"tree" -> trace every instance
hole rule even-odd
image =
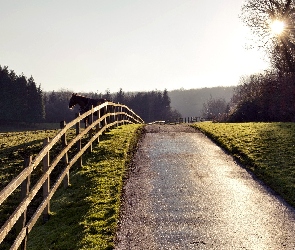
[[[250,75],[252,76],[242,78],[239,86],[235,90],[231,101],[229,115],[228,113],[227,121],[234,122],[258,121],[262,122],[279,121],[294,121],[295,117],[295,101],[294,97],[295,93],[295,77],[291,75],[286,75],[282,77],[272,72],[267,72],[263,74]]]
[[[28,79],[27,92],[28,107],[27,114],[27,121],[30,122],[41,122],[44,120],[45,116],[45,110],[43,98],[42,93],[40,86],[37,88],[34,80],[32,76]]]
[[[287,72],[295,72],[295,3],[291,0],[247,0],[242,8],[242,14],[241,16],[246,25],[250,27],[252,31],[258,38],[258,46],[264,48],[268,53],[273,66],[281,75]],[[272,29],[273,25],[279,21],[283,27],[282,32],[276,34]]]
[[[226,113],[227,113],[227,109],[228,105],[225,100],[224,98],[214,99],[212,97],[207,101],[208,102],[203,104],[202,116],[206,119],[213,120],[217,119]]]
[[[25,76],[24,75],[20,75],[16,80],[16,84],[17,86],[16,91],[16,95],[17,97],[14,102],[16,107],[17,107],[15,117],[16,117],[18,121],[25,121],[26,119],[27,112],[28,108],[27,89],[27,80]]]
[[[166,89],[163,91],[161,104],[162,108],[162,114],[163,120],[166,120],[169,116],[171,113],[171,105],[170,107],[171,102],[170,97],[169,97],[167,89]]]
[[[104,93],[103,98],[107,100],[112,101],[112,96],[109,89],[108,88],[105,92],[105,95]]]
[[[72,93],[71,91],[67,90],[61,90],[57,92],[54,91],[45,93],[44,98],[45,102],[46,116],[46,122],[50,122],[57,123],[61,121],[65,121],[68,122],[74,119],[75,117],[75,113],[80,113],[79,109],[76,105],[71,111],[68,106],[70,97],[71,97]]]
[[[44,106],[43,97],[42,91],[40,85],[37,89],[33,76],[28,79],[23,75],[17,76],[13,70],[8,70],[8,66],[0,67],[0,107],[1,105],[0,114],[0,121],[4,123],[11,122],[39,122],[43,121],[45,114]]]
[[[125,94],[122,89],[121,87],[119,91],[119,92],[116,93],[115,99],[114,101],[118,103],[123,104],[125,103]]]

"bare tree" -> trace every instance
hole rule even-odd
[[[291,72],[295,72],[295,4],[294,0],[247,0],[242,7],[242,19],[246,25],[250,27],[252,31],[257,37],[258,46],[264,48],[269,54],[273,67],[281,73]],[[274,22],[281,22],[282,26],[282,32],[274,33],[272,29]]]
[[[205,119],[214,120],[218,119],[219,118],[226,113],[227,113],[227,108],[228,106],[224,98],[217,99],[213,99],[212,97],[207,101],[208,102],[203,104],[202,115]]]

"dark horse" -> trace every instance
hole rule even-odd
[[[103,103],[109,101],[105,99],[93,99],[85,97],[86,96],[77,95],[77,93],[73,93],[71,98],[69,102],[69,108],[71,109],[76,105],[78,104],[80,107],[80,111],[82,114],[88,111],[93,107],[97,106]],[[86,125],[86,121],[89,119],[86,119],[85,122]]]

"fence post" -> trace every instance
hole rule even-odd
[[[108,126],[111,122],[111,117],[110,112],[111,114],[111,108],[109,104],[107,107],[107,113],[109,114],[107,120],[107,121]],[[109,127],[108,132],[110,129]]]
[[[116,117],[115,115],[116,119],[116,126],[117,128],[120,124],[119,125],[120,121],[119,116],[117,113],[119,112],[119,106],[116,106],[115,109]]]
[[[124,116],[122,113],[120,116],[121,125],[124,125]],[[120,106],[120,112],[123,112],[123,108],[124,107]]]
[[[22,182],[21,187],[21,192],[20,197],[21,201],[28,195],[30,186],[30,179],[31,175],[30,175]],[[27,209],[25,209],[25,210],[18,220],[16,224],[16,229],[18,235],[25,226],[27,221]],[[30,156],[24,159],[24,168],[26,168],[31,164],[32,160],[32,156]],[[26,249],[27,239],[27,235],[26,235],[21,244],[20,249],[24,250]]]
[[[50,177],[49,175],[43,185],[43,199],[44,199],[48,196],[50,189]],[[50,161],[49,154],[49,150],[48,153],[44,156],[43,161],[43,173],[45,174],[47,171],[49,167]],[[49,201],[43,212],[43,222],[47,222],[49,219],[50,205],[50,201]],[[49,138],[46,138],[43,142],[43,147],[45,147],[49,142]]]
[[[107,117],[105,119],[105,125],[108,125],[109,123],[109,119],[110,121],[109,115],[107,115]],[[108,104],[105,108],[105,114],[107,114],[109,113],[109,106]],[[110,131],[109,130],[109,128],[104,131],[106,132]]]
[[[108,123],[111,124],[112,122],[113,117],[112,113],[113,113],[112,107],[114,106],[110,105],[109,108],[109,112],[110,114]],[[112,128],[111,126],[110,129]]]
[[[81,121],[79,120],[76,124],[76,136],[80,134],[80,129]],[[81,139],[80,138],[77,142],[77,144],[76,144],[78,152],[80,152],[80,151],[82,147],[81,143]],[[78,167],[82,167],[82,155],[77,161]],[[77,113],[76,116],[77,119],[80,115],[80,113]]]
[[[116,120],[115,111],[116,113],[115,109],[117,108],[113,105],[112,106],[112,114],[113,112],[112,118],[112,122],[113,124]],[[114,128],[116,127],[116,124],[115,124],[111,127]]]
[[[114,123],[115,121],[115,114],[114,116],[115,111],[115,107],[113,104],[111,107],[112,117],[111,115],[112,119],[111,117],[112,121],[110,122]],[[113,124],[112,128],[116,127],[114,125]]]
[[[63,180],[64,189],[65,187],[66,189],[69,185],[69,172],[68,170]],[[64,168],[66,168],[68,164],[68,152],[66,152],[63,158]],[[62,142],[62,146],[64,149],[67,145],[66,133],[61,137]],[[62,129],[66,126],[66,122],[65,121],[61,121],[60,124],[60,128]]]
[[[118,107],[116,106],[114,106],[114,120],[115,124],[114,127],[118,127],[118,123],[117,110]]]
[[[93,122],[93,104],[91,107],[91,114],[89,118],[89,122],[88,126],[92,126],[91,125]],[[91,139],[93,135],[92,127],[89,131],[89,137],[90,141]],[[93,149],[92,145],[93,146],[91,142],[89,149],[89,150],[91,153]]]
[[[97,124],[96,127],[96,134],[99,132],[100,128],[100,124],[101,122]],[[96,114],[97,116],[97,120],[100,119],[100,110],[97,110]],[[97,138],[97,143],[99,143],[99,135]]]
[[[128,108],[125,108],[125,120],[128,121],[129,119],[128,113],[129,114]],[[125,123],[128,124],[128,122]]]
[[[99,111],[99,115],[100,119],[104,114],[105,116],[105,107],[104,107],[100,109]],[[102,129],[105,125],[105,119],[100,122],[100,126]]]

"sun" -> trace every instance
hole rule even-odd
[[[283,32],[285,28],[285,23],[283,21],[279,20],[274,20],[270,25],[271,30],[274,35],[281,35]]]

